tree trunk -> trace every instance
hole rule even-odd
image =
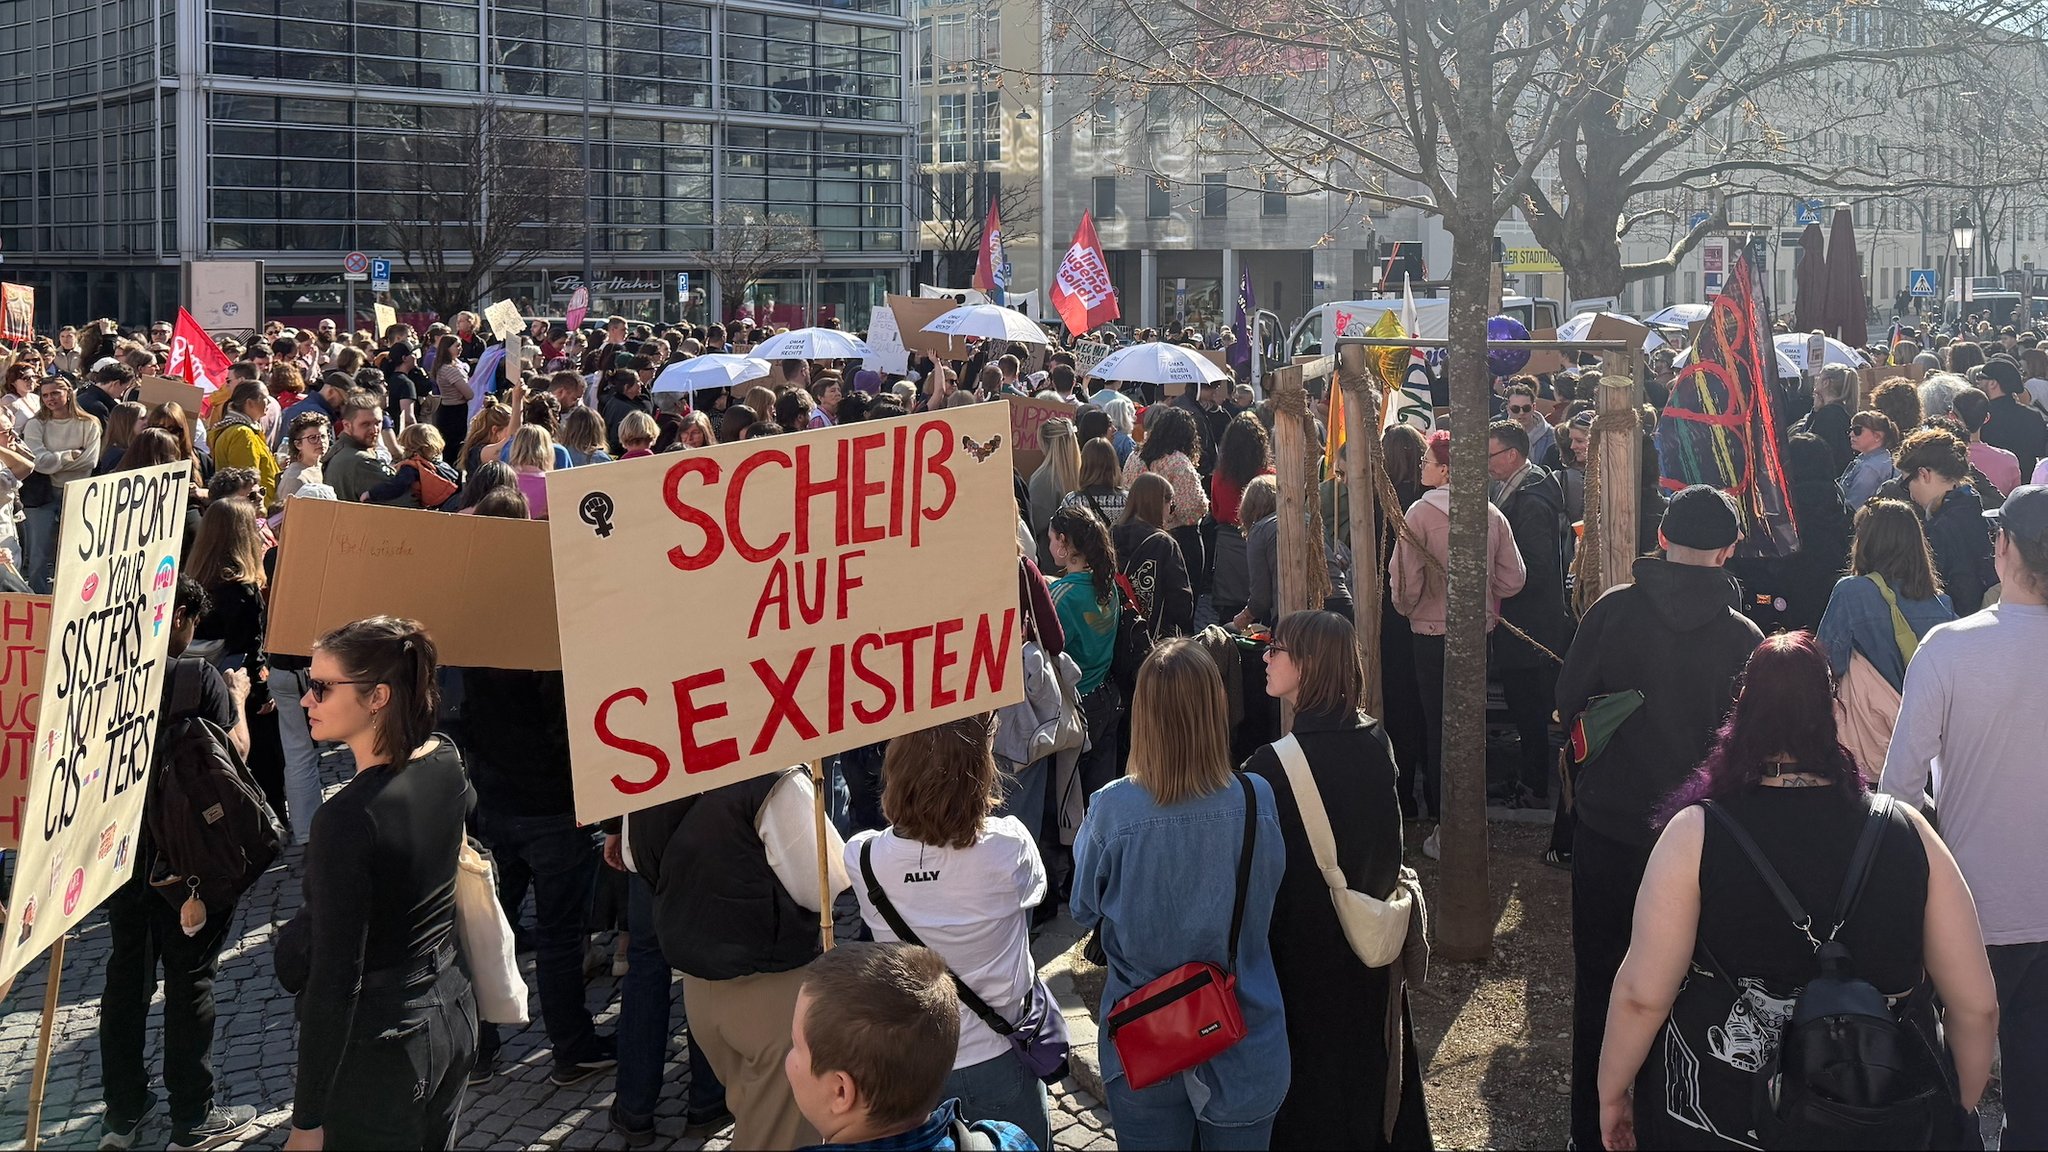
[[[1440,951],[1454,960],[1484,960],[1490,952],[1494,920],[1490,895],[1485,791],[1486,613],[1489,586],[1487,460],[1490,379],[1486,343],[1491,273],[1491,223],[1458,221],[1453,234],[1449,354],[1452,454],[1442,761],[1442,898],[1438,932]]]

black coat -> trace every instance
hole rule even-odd
[[[1192,634],[1195,603],[1189,573],[1180,547],[1173,535],[1142,520],[1132,519],[1114,528],[1112,540],[1121,571],[1128,578],[1157,639]]]
[[[1560,658],[1566,654],[1575,628],[1565,598],[1562,532],[1567,530],[1562,491],[1554,475],[1534,466],[1518,474],[1497,505],[1509,523],[1528,575],[1521,591],[1501,602],[1500,616]],[[1523,669],[1553,666],[1550,657],[1503,628],[1493,632],[1493,656],[1497,669]]]
[[[1983,442],[2013,453],[2017,457],[2023,483],[2031,476],[2037,462],[2048,454],[2048,423],[2038,411],[2022,405],[2013,397],[2002,396],[1989,402],[1987,418],[1980,435]]]
[[[1382,1041],[1390,992],[1389,969],[1368,969],[1351,951],[1307,839],[1294,793],[1277,754],[1269,744],[1252,753],[1244,768],[1271,783],[1286,847],[1286,867],[1275,902],[1269,936],[1286,1017],[1292,1073],[1287,1096],[1274,1122],[1270,1148],[1427,1148],[1432,1146],[1413,1036],[1403,1044],[1403,1095],[1391,1142],[1382,1135],[1388,1053]],[[1394,762],[1382,726],[1364,715],[1302,713],[1293,724],[1331,825],[1339,864],[1351,889],[1377,896],[1390,895],[1402,863],[1402,828]]]
[[[1568,726],[1594,696],[1633,689],[1644,692],[1644,705],[1619,727],[1601,755],[1581,770],[1574,785],[1577,819],[1597,834],[1646,849],[1655,842],[1652,814],[1700,761],[1731,703],[1733,682],[1762,636],[1758,627],[1736,611],[1737,584],[1722,568],[1676,564],[1656,556],[1636,560],[1632,585],[1608,592],[1587,612],[1557,684],[1558,713]]]
[[[1856,455],[1850,445],[1851,416],[1844,404],[1832,403],[1815,409],[1793,426],[1794,433],[1813,434],[1827,446],[1833,464],[1832,475],[1839,477]]]

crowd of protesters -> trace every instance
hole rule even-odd
[[[2048,1055],[2033,1024],[2048,1012],[2048,911],[2020,861],[2043,805],[2021,774],[2044,736],[2011,670],[2048,643],[2048,435],[2040,411],[2048,349],[2018,333],[2002,353],[1959,338],[1931,344],[1942,372],[1884,383],[1860,404],[1853,374],[1822,370],[1785,430],[1788,481],[1804,544],[1792,558],[1737,558],[1742,515],[1715,489],[1646,490],[1633,579],[1577,617],[1570,583],[1593,443],[1595,369],[1500,380],[1483,444],[1390,426],[1381,447],[1404,523],[1380,554],[1383,718],[1364,714],[1345,485],[1323,479],[1327,596],[1320,610],[1281,614],[1272,405],[1232,380],[1175,391],[1087,378],[1071,351],[984,345],[952,364],[918,353],[900,374],[848,362],[779,361],[766,381],[694,392],[659,388],[662,370],[706,352],[745,352],[771,333],[747,323],[659,328],[624,321],[500,342],[469,312],[443,324],[341,336],[331,322],[224,345],[232,367],[199,414],[130,398],[167,356],[158,334],[97,324],[12,350],[0,409],[0,587],[49,591],[64,484],[78,477],[188,460],[192,479],[173,648],[198,659],[198,714],[232,735],[292,839],[304,907],[278,938],[279,972],[299,998],[298,1081],[287,1148],[459,1145],[464,1092],[498,1075],[498,1028],[482,1021],[452,942],[457,846],[466,827],[497,859],[503,904],[533,965],[556,1086],[614,1075],[613,1132],[631,1147],[652,1142],[670,1037],[688,1036],[687,1132],[750,1147],[1049,1147],[1047,1079],[1019,1038],[1053,1044],[1057,1017],[1030,956],[1033,932],[1066,906],[1106,970],[1103,1015],[1187,961],[1229,964],[1244,1036],[1213,1059],[1136,1088],[1111,1034],[1099,1050],[1117,1142],[1126,1148],[1431,1147],[1403,963],[1362,961],[1328,892],[1330,874],[1377,902],[1402,898],[1404,845],[1439,851],[1451,454],[1486,453],[1488,661],[1507,714],[1494,802],[1557,810],[1547,862],[1572,871],[1575,972],[1571,1116],[1577,1147],[1718,1133],[1748,1104],[1724,1075],[1683,1111],[1674,1044],[1742,1065],[1705,1031],[1750,1004],[1684,979],[1696,942],[1775,1003],[1795,995],[1808,962],[1725,821],[1744,827],[1809,907],[1829,905],[1876,787],[1893,796],[1863,918],[1836,927],[1881,990],[1913,1001],[1910,1025],[1945,1037],[1957,1113],[1975,1107],[2000,1036],[2010,1146],[2048,1144]],[[266,610],[293,499],[345,500],[464,515],[546,519],[548,472],[1013,397],[1071,402],[1038,430],[1045,462],[1017,482],[1019,608],[1052,695],[832,758],[833,835],[814,838],[809,774],[769,774],[589,829],[575,822],[561,673],[442,668],[427,630],[391,617],[360,621],[323,637],[310,658],[266,651]],[[135,1146],[156,1103],[142,1065],[148,992],[163,969],[171,1146],[211,1147],[244,1134],[256,1113],[214,1100],[212,984],[236,909],[187,934],[139,875],[109,905],[102,1148]],[[819,873],[872,944],[821,949]],[[623,978],[616,1032],[599,1032],[584,977],[605,963]],[[323,796],[321,747],[349,749],[354,776]],[[1016,737],[1051,715],[1070,736],[1049,754]],[[1931,785],[1941,803],[1940,834],[1919,814]],[[615,953],[591,937],[621,924]]]

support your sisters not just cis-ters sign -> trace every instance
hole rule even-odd
[[[1015,702],[1022,698],[1016,524],[1007,405],[996,402],[549,473],[551,540],[578,819],[587,824]]]

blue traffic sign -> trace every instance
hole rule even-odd
[[[1825,209],[1825,201],[1818,199],[1799,200],[1795,206],[1796,223],[1801,227],[1812,224],[1824,224],[1823,213]]]
[[[376,257],[370,261],[370,286],[372,292],[390,292],[391,272],[391,260]]]
[[[1914,298],[1934,298],[1939,295],[1937,274],[1934,269],[1911,269],[1909,273],[1909,295]]]
[[[1688,230],[1696,229],[1711,218],[1711,213],[1704,211],[1695,211],[1690,217],[1687,224]]]
[[[686,272],[678,272],[676,277],[678,297],[687,303],[690,295],[690,274]]]

